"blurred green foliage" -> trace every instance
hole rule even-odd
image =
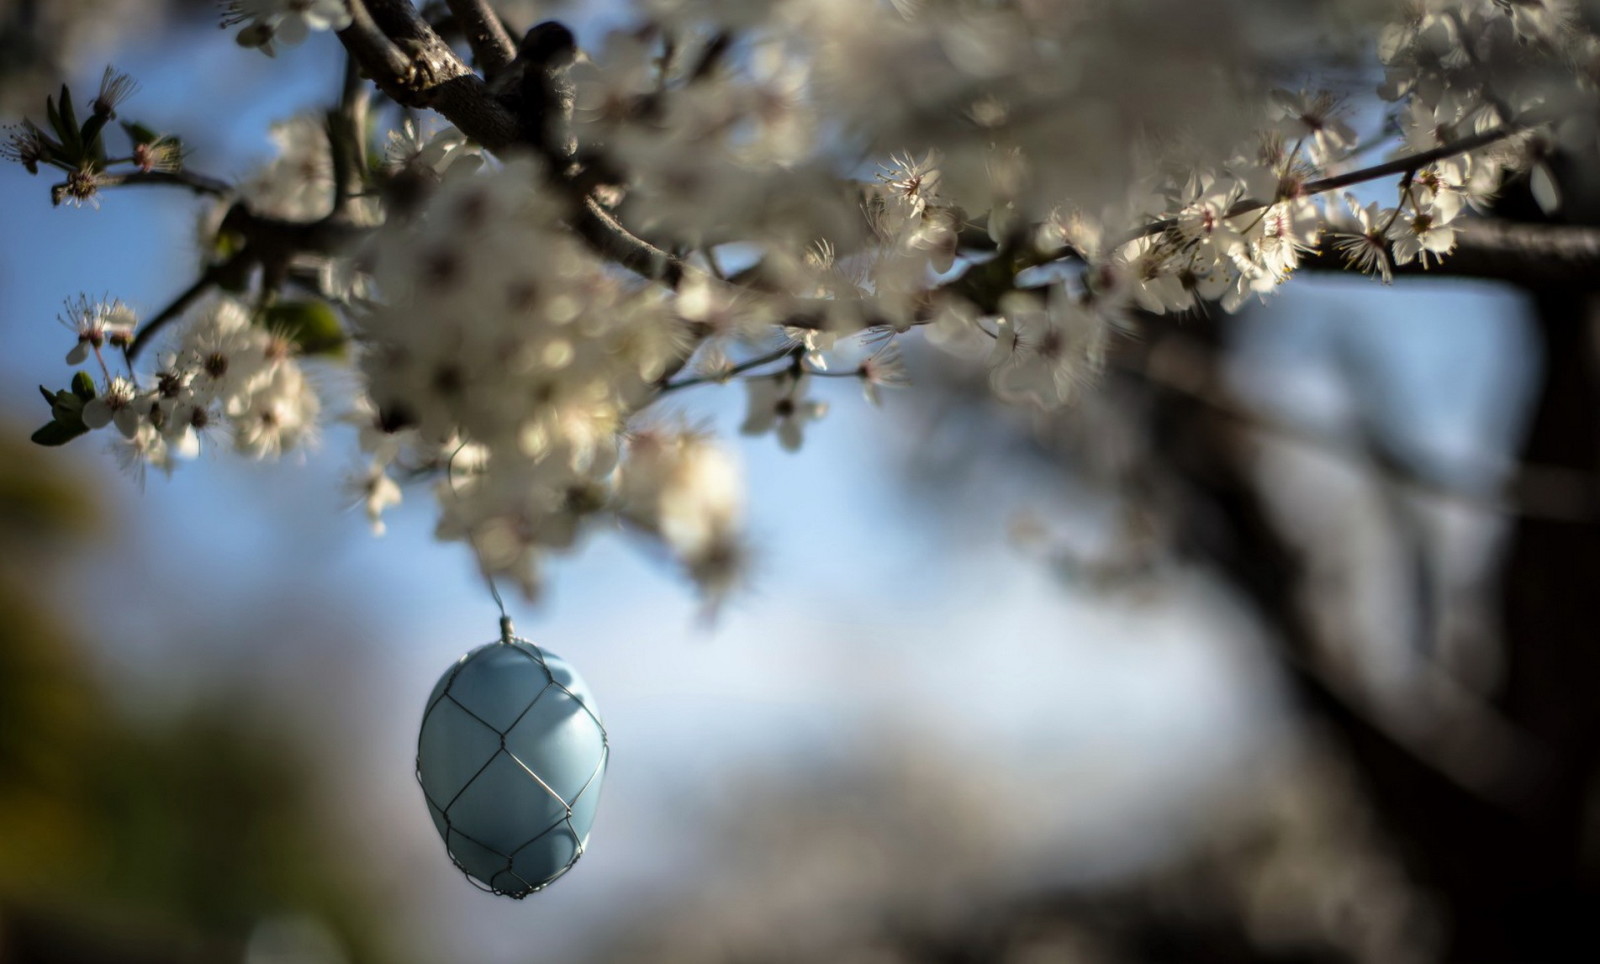
[[[159,725],[128,720],[85,665],[78,629],[59,600],[73,599],[64,563],[73,547],[105,533],[104,513],[64,461],[29,445],[20,427],[0,429],[0,821],[0,963],[40,960],[203,961],[242,959],[250,934],[265,922],[310,919],[336,938],[346,961],[393,960],[376,927],[376,910],[363,895],[375,891],[331,845],[327,801],[317,797],[304,750],[222,697]]]

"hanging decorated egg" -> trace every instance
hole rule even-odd
[[[428,700],[419,735],[417,773],[431,815],[453,862],[480,888],[519,899],[541,889],[569,870],[586,849],[609,753],[607,735],[587,686],[563,659],[511,634],[509,621],[503,621],[502,640],[470,651],[442,676]]]

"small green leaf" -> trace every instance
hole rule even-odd
[[[47,120],[50,126],[58,138],[62,137],[61,131],[62,127],[61,116],[55,104],[54,98],[47,96]]]
[[[281,301],[266,309],[262,323],[271,330],[283,333],[307,355],[339,355],[342,351],[347,337],[333,309],[324,301]]]
[[[60,391],[55,394],[52,404],[52,416],[58,420],[72,420],[81,418],[81,413],[86,402],[70,391]]]
[[[70,424],[81,424],[81,413],[85,403],[97,396],[97,391],[93,381],[87,372],[81,370],[75,373],[70,390],[61,390],[53,392],[41,385],[39,389],[46,402],[50,405],[52,418],[58,422],[64,422]]]
[[[151,144],[160,139],[160,134],[142,123],[121,121],[119,123],[129,138],[131,142],[137,145],[144,145]]]
[[[97,161],[103,166],[105,161],[105,153],[101,137],[102,130],[108,118],[95,112],[84,123],[81,135],[83,143],[87,145]]]
[[[245,237],[238,232],[224,229],[218,231],[212,242],[212,252],[219,261],[226,261],[242,250],[245,244]],[[240,287],[230,287],[227,280],[223,279],[218,282],[227,290],[242,290],[243,281],[239,282]]]
[[[69,88],[63,83],[60,92],[60,99],[59,106],[61,119],[64,127],[74,132],[78,130],[78,126]],[[61,133],[66,137],[66,130]]]
[[[46,424],[32,434],[31,440],[37,444],[44,446],[60,446],[89,431],[88,427],[80,419],[75,422],[69,423],[58,420]]]
[[[83,141],[68,87],[63,83],[61,90],[61,97],[59,105],[60,117],[60,125],[58,133],[67,152],[75,163],[81,162],[83,153]]]

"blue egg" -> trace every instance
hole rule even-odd
[[[429,697],[419,736],[417,772],[431,815],[453,862],[477,884],[495,893],[520,899],[544,887],[569,869],[585,851],[596,812],[609,751],[606,733],[586,684],[563,659],[523,640],[509,639],[474,649],[443,675]]]

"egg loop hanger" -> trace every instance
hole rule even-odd
[[[480,561],[478,568],[499,611],[500,644],[510,645],[518,641],[514,634],[514,628],[492,574]],[[455,459],[467,445],[464,439],[450,455],[445,467],[445,479],[452,498],[457,497],[454,474]]]
[[[512,644],[515,640],[513,622],[508,614],[493,577],[487,571],[480,568],[490,593],[499,611],[500,644]]]

